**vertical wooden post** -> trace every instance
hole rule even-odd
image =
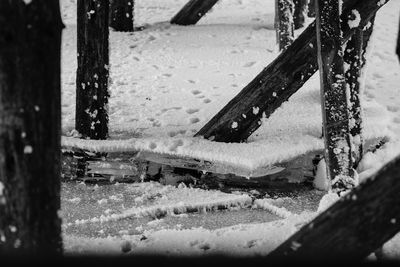
[[[294,26],[293,17],[294,7],[293,0],[276,0],[275,7],[275,25],[277,33],[277,42],[279,46],[279,50],[285,50],[288,46],[292,44],[294,40]]]
[[[332,191],[339,192],[349,189],[355,185],[351,152],[348,103],[349,93],[346,89],[342,43],[342,34],[340,26],[340,0],[316,0],[316,15],[318,58],[318,63],[320,71],[322,107],[325,144],[325,159],[327,163],[327,169],[328,175],[332,181]]]
[[[344,54],[344,60],[346,64],[345,76],[346,82],[346,89],[349,93],[349,100],[348,107],[350,111],[349,115],[352,150],[352,162],[356,165],[362,157],[363,151],[363,143],[364,141],[362,133],[362,112],[360,98],[360,84],[359,80],[361,75],[362,60],[363,42],[363,31],[358,28],[349,41],[347,42]]]
[[[170,23],[172,24],[183,25],[193,25],[197,23],[206,13],[210,11],[213,6],[219,1],[217,0],[191,0],[171,19]]]
[[[400,61],[400,24],[399,22],[399,27],[397,40],[396,53]]]
[[[299,29],[305,26],[305,19],[307,15],[308,5],[308,4],[307,0],[294,0],[294,13],[293,17],[294,23],[294,29]]]
[[[16,251],[45,255],[62,252],[61,221],[58,215],[60,207],[61,135],[61,104],[60,71],[61,32],[63,27],[60,14],[59,1],[54,0],[48,1],[31,0],[31,2],[20,0],[0,1],[0,166],[0,254]]]
[[[110,11],[110,27],[117,31],[126,32],[130,32],[134,31],[134,6],[135,0],[111,0]]]
[[[317,0],[309,0],[308,7],[308,17],[312,18],[316,16],[315,11],[315,1]]]
[[[78,65],[76,83],[76,130],[81,134],[83,138],[98,139],[106,139],[108,135],[108,116],[107,107],[109,95],[108,89],[109,69],[109,30],[108,26],[109,6],[109,0],[78,0],[77,5],[77,20],[78,36],[77,41]]]

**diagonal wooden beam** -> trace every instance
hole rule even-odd
[[[217,0],[191,0],[171,19],[170,23],[172,24],[183,25],[193,25],[197,23],[206,13],[210,11],[213,6],[219,1]]]
[[[363,260],[370,254],[389,240],[400,231],[400,156],[385,166],[376,174],[357,187],[309,223],[304,226],[296,233],[268,255],[267,258],[271,260],[328,260],[340,261],[347,260]]]
[[[288,49],[283,52],[257,76],[235,97],[216,115],[194,136],[202,136],[207,139],[222,142],[244,142],[255,131],[259,128],[263,117],[269,118],[277,108],[278,108],[303,86],[303,84],[318,70],[317,57],[316,30],[314,22],[300,35]],[[359,28],[363,28],[380,7],[381,7],[390,0],[345,0],[342,17],[343,43],[347,41],[352,35],[357,28],[349,28],[347,21],[351,14],[353,9],[357,9],[361,18]]]

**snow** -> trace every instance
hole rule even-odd
[[[330,182],[328,179],[327,173],[327,169],[325,159],[321,159],[317,166],[317,168],[315,178],[313,182],[314,187],[319,190],[326,191],[328,191],[330,187]]]
[[[354,17],[354,19],[348,21],[348,24],[350,28],[357,28],[359,25],[361,21],[360,13],[356,10],[352,10],[352,14]]]
[[[278,55],[273,27],[274,19],[274,1],[251,0],[233,1],[222,1],[196,26],[183,27],[171,25],[167,22],[188,1],[184,0],[155,0],[137,1],[135,9],[136,25],[146,25],[145,31],[130,33],[110,32],[111,57],[110,74],[111,81],[109,106],[111,139],[106,141],[80,140],[74,128],[76,53],[76,0],[61,0],[62,14],[66,28],[63,33],[62,62],[62,108],[63,146],[80,148],[101,152],[124,151],[149,151],[213,161],[225,165],[228,170],[248,176],[258,168],[271,166],[311,151],[324,149],[321,137],[321,112],[318,75],[314,75],[305,85],[268,119],[264,118],[261,126],[249,139],[247,143],[235,144],[222,144],[192,136],[202,127],[266,66]],[[182,187],[163,186],[155,183],[144,183],[136,185],[121,185],[92,187],[84,185],[69,188],[63,184],[62,199],[62,210],[65,250],[67,254],[85,253],[120,254],[127,253],[137,255],[151,253],[170,255],[201,255],[217,253],[239,256],[266,255],[311,219],[337,201],[338,195],[315,190],[302,198],[265,198],[253,200],[247,194],[233,194]],[[372,41],[367,54],[367,70],[363,70],[363,89],[364,140],[384,137],[388,142],[375,152],[367,152],[357,170],[361,183],[400,152],[400,115],[399,100],[400,66],[395,51],[400,1],[391,1],[378,12]],[[400,234],[383,246],[384,257],[400,259]],[[324,163],[320,161],[314,183],[317,189],[326,190],[327,182],[324,173]],[[249,221],[255,213],[263,219],[258,221]],[[228,212],[215,211],[219,206],[228,207]],[[356,11],[355,18],[348,26],[358,26]],[[254,114],[260,113],[259,107],[252,107]]]

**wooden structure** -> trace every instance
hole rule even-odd
[[[343,54],[342,39],[340,20],[340,5],[339,0],[326,0],[322,1],[318,0],[316,7],[316,22],[318,61],[320,77],[321,91],[321,102],[323,122],[323,132],[325,143],[325,160],[327,164],[327,173],[329,178],[333,181],[332,190],[345,190],[355,185],[353,177],[354,175],[350,128],[350,108],[348,105],[348,92],[346,92],[346,85]]]
[[[78,66],[76,80],[76,130],[81,134],[83,138],[98,139],[106,139],[108,135],[108,115],[106,107],[108,103],[109,94],[108,90],[109,74],[109,0],[78,0],[77,6],[78,30],[77,46],[78,60]]]
[[[275,0],[275,27],[277,35],[277,42],[279,46],[279,50],[284,50],[293,43],[294,39],[294,28],[293,17],[294,9],[293,0]]]
[[[297,39],[258,75],[235,97],[198,132],[195,136],[202,136],[208,139],[220,142],[243,142],[255,131],[260,127],[263,116],[267,118],[291,96],[299,90],[302,86],[318,69],[316,47],[317,49],[315,23],[312,23]],[[349,28],[347,21],[354,8],[360,13],[361,20],[359,24],[359,28],[364,28],[369,21],[380,7],[389,0],[384,2],[377,0],[348,0],[344,2],[342,18],[343,43],[347,42],[352,35],[356,30],[356,28]],[[253,108],[257,108],[258,112],[253,112]],[[378,2],[383,3],[378,6]],[[232,128],[233,123],[236,127]]]
[[[0,158],[0,255],[17,255],[34,254],[39,257],[62,253],[61,221],[58,215],[60,207],[60,183],[61,161],[60,146],[61,124],[61,87],[60,82],[61,34],[63,26],[60,13],[59,1],[13,1],[0,1]]]
[[[213,6],[219,1],[217,0],[191,0],[170,20],[171,24],[184,25],[193,25],[197,23],[206,13],[210,11]]]
[[[126,32],[130,32],[134,31],[134,8],[135,0],[111,0],[110,6],[110,10],[109,23],[110,27],[117,31]]]
[[[363,260],[400,231],[400,157],[398,157],[385,166],[376,174],[355,188],[348,194],[313,220],[304,226],[296,233],[268,255],[268,259],[282,260],[333,261],[355,260],[359,261]]]

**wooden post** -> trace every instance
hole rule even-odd
[[[352,190],[352,191],[302,228],[268,255],[265,261],[272,260],[305,260],[330,262],[335,261],[361,261],[389,240],[400,231],[400,156],[385,166],[376,174]]]
[[[359,80],[361,76],[363,37],[363,31],[358,29],[347,43],[344,54],[344,58],[347,68],[345,72],[346,86],[346,90],[349,90],[349,114],[352,151],[352,161],[354,164],[353,168],[358,164],[363,154],[363,143],[364,139],[362,133],[362,111],[360,99],[361,96],[360,91],[360,84]]]
[[[83,138],[98,139],[106,139],[108,135],[108,118],[107,107],[109,95],[108,89],[109,69],[109,31],[108,26],[109,4],[109,0],[78,0],[77,4],[78,36],[77,40],[78,64],[76,86],[76,130],[81,134]]]
[[[110,27],[117,31],[126,32],[130,32],[134,31],[134,8],[135,0],[111,0],[110,11]]]
[[[276,0],[275,6],[276,4],[275,12],[276,10],[275,18],[275,22],[277,34],[277,42],[279,46],[279,50],[285,50],[288,46],[292,44],[294,40],[294,28],[293,17],[294,7],[293,0]]]
[[[304,27],[305,21],[305,19],[307,15],[308,5],[308,1],[306,0],[294,0],[294,15],[293,13],[294,28],[295,30]]]
[[[61,221],[58,214],[60,207],[61,144],[61,104],[60,71],[61,35],[63,26],[60,14],[59,0],[45,1],[33,0],[29,2],[20,0],[0,1],[0,164],[0,254],[11,255],[8,253],[34,253],[42,256],[62,252]]]
[[[374,20],[374,16],[370,22],[369,26],[365,30],[358,28],[346,45],[344,53],[344,58],[347,68],[345,73],[346,85],[350,93],[350,130],[351,136],[353,163],[354,163],[353,167],[356,168],[363,154],[364,139],[362,133],[363,126],[361,100],[360,99],[362,90],[360,81],[365,74],[363,69],[366,63],[366,59],[365,54],[373,28]]]
[[[344,191],[356,185],[352,177],[354,176],[352,154],[350,127],[350,112],[348,104],[350,96],[349,88],[346,88],[342,42],[342,34],[340,24],[340,4],[339,0],[316,0],[316,18],[318,61],[321,85],[321,102],[323,118],[323,131],[325,143],[325,159],[327,167],[328,176],[332,181],[332,191]]]
[[[191,0],[171,19],[170,23],[172,24],[183,25],[193,25],[197,23],[206,13],[210,11],[213,6],[219,1],[217,0]]]
[[[317,0],[309,0],[308,7],[308,17],[313,18],[311,17],[315,17],[315,1]]]
[[[399,24],[398,36],[397,40],[396,53],[400,61],[400,22]]]
[[[297,39],[259,74],[235,97],[198,132],[195,136],[202,136],[207,139],[222,142],[240,142],[244,141],[255,131],[260,127],[263,116],[267,118],[296,92],[300,89],[303,84],[315,73],[318,68],[317,61],[315,23],[311,23]],[[347,23],[347,19],[353,9],[358,9],[361,18],[360,27],[364,27],[373,16],[388,0],[378,5],[379,0],[346,0],[344,4],[342,19],[342,27],[344,34],[343,42],[346,42],[355,31],[355,29],[350,29]]]

